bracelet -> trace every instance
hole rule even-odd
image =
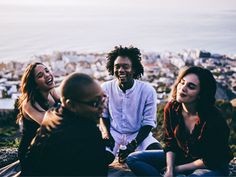
[[[136,139],[132,140],[132,142],[136,148],[138,145],[138,143]]]

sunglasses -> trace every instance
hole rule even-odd
[[[81,103],[92,107],[97,108],[106,101],[107,97],[106,95],[101,95],[103,96],[96,97],[96,99],[89,101],[76,101],[77,103]]]

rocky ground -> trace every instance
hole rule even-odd
[[[17,160],[17,148],[7,148],[3,147],[5,148],[0,148],[0,168],[1,168]]]
[[[109,173],[108,177],[134,177],[134,175],[127,166],[126,164],[121,164],[116,161],[118,160],[115,160],[109,167]],[[16,161],[17,159],[17,148],[0,148],[0,168],[1,168],[11,163]],[[236,176],[236,156],[230,163],[229,167],[230,169],[230,176]]]
[[[228,176],[236,176],[236,157],[234,157],[234,159],[230,162],[229,167],[230,171],[230,175]]]

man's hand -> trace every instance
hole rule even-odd
[[[118,156],[120,160],[118,161],[122,161],[125,162],[125,161],[127,157],[130,153],[134,152],[137,147],[137,143],[136,140],[133,140],[129,143],[128,143],[126,147],[127,147],[126,150],[123,151],[118,154]]]
[[[100,120],[100,124],[99,128],[102,134],[102,137],[105,143],[105,146],[110,148],[111,150],[112,152],[115,144],[115,140],[114,139],[108,130],[105,124],[105,120],[101,119]]]
[[[112,152],[115,144],[115,141],[111,134],[110,134],[104,138],[105,146],[110,148],[111,150]]]

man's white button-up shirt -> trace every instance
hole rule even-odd
[[[103,118],[110,118],[111,129],[119,133],[124,134],[132,134],[138,132],[141,127],[145,125],[150,125],[154,127],[156,126],[156,103],[157,97],[155,89],[149,84],[143,81],[135,80],[133,86],[124,93],[120,88],[117,80],[113,80],[102,83],[102,87],[108,97],[107,105],[103,113]]]

